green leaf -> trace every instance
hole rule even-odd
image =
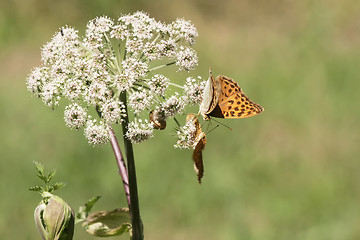
[[[44,190],[45,189],[41,186],[33,186],[35,187],[30,187],[29,190],[32,191],[38,192],[42,193]]]
[[[115,236],[120,235],[131,230],[131,222],[130,218],[129,209],[125,208],[117,209],[111,211],[100,211],[94,212],[87,217],[85,222],[82,225],[89,234],[99,237],[104,237]]]
[[[55,168],[54,170],[51,171],[48,175],[46,179],[46,183],[49,183],[55,174],[56,172]]]
[[[50,186],[49,189],[49,190],[54,191],[59,189],[65,186],[66,184],[63,182],[56,182],[56,183]]]
[[[33,162],[38,173],[38,175],[43,176],[44,176],[44,167],[41,163],[37,162],[33,161],[35,162]]]
[[[98,196],[94,197],[87,201],[89,202],[85,203],[85,210],[88,214],[89,213],[95,204],[101,197],[102,196]]]
[[[76,223],[78,223],[84,221],[88,217],[89,213],[93,207],[96,202],[101,198],[101,196],[97,196],[90,199],[82,206],[80,206],[78,212],[76,214]]]

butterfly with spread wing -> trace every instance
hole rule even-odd
[[[206,121],[211,117],[236,119],[237,118],[244,118],[254,116],[264,111],[264,108],[257,104],[251,101],[244,93],[238,84],[232,79],[228,77],[220,75],[215,78],[212,75],[211,67],[209,71],[210,77],[206,83],[200,108],[200,113]]]

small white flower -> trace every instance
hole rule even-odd
[[[127,76],[124,74],[116,74],[111,76],[111,87],[114,87],[117,91],[121,91],[120,92],[129,90],[133,85],[136,80],[133,77]]]
[[[75,41],[77,43],[79,42],[77,42],[79,38],[78,33],[78,31],[71,27],[63,27],[60,32],[60,33],[64,40],[70,42]]]
[[[200,76],[197,78],[202,82],[199,84],[198,82],[195,78],[189,77],[186,79],[186,82],[184,86],[184,93],[187,97],[188,103],[193,104],[200,104],[202,100],[202,95],[203,91],[205,84],[204,86],[205,81],[201,81],[202,80]]]
[[[143,123],[141,119],[135,119],[134,121],[129,123],[127,132],[126,133],[126,137],[133,143],[140,143],[144,141],[149,139],[149,138],[153,137],[153,125],[146,120]]]
[[[177,46],[176,43],[175,39],[170,39],[166,40],[161,40],[156,46],[161,57],[164,56],[170,58],[170,59],[175,57],[176,55]]]
[[[148,91],[141,88],[136,91],[135,91],[130,94],[128,104],[129,102],[129,107],[133,109],[136,114],[137,114],[146,109],[150,107],[152,103],[153,97],[153,95]]]
[[[42,100],[44,103],[46,105],[52,108],[52,109],[58,106],[59,102],[61,99],[61,86],[62,82],[60,81],[56,81],[59,79],[56,79],[50,82],[44,83],[41,94]]]
[[[87,112],[86,109],[85,109],[76,103],[66,106],[64,113],[64,118],[66,126],[73,129],[79,129],[84,126],[88,118]]]
[[[154,19],[149,17],[148,14],[144,13],[145,12],[138,11],[133,14],[129,15],[126,15],[119,18],[119,25],[124,25],[127,27],[119,27],[117,30],[121,29],[127,31],[126,35],[127,37],[131,36],[136,37],[140,39],[151,39],[153,35],[152,31],[156,29],[157,25],[155,20]],[[121,40],[123,36],[123,35],[118,33],[114,33],[114,35],[120,37]]]
[[[122,123],[123,121],[123,119],[126,115],[125,106],[123,102],[115,100],[109,100],[103,104],[100,109],[102,118],[103,118],[108,125],[110,125],[114,123]]]
[[[196,28],[191,22],[181,18],[182,19],[177,19],[170,25],[171,27],[172,34],[177,35],[182,38],[183,38],[191,45],[195,42],[195,38],[198,36],[198,33]]]
[[[107,100],[111,99],[112,95],[111,91],[105,83],[101,81],[95,81],[93,82],[92,82],[88,89],[85,91],[84,96],[85,100],[90,104],[100,104],[107,101]]]
[[[140,55],[144,48],[144,44],[141,39],[138,39],[137,37],[133,37],[135,38],[129,39],[126,42],[126,51],[133,54],[138,55]]]
[[[95,146],[100,146],[108,142],[110,138],[110,134],[109,133],[110,127],[103,122],[101,120],[98,124],[95,119],[93,120],[88,120],[86,123],[86,127],[84,131],[85,136],[89,143]]]
[[[184,101],[181,97],[180,98],[178,93],[175,93],[175,95],[171,96],[166,102],[162,103],[160,109],[165,112],[164,113],[166,118],[175,116],[175,115],[180,113],[184,110],[185,106],[185,102]]]
[[[41,95],[42,90],[43,86],[45,83],[50,81],[49,69],[46,67],[37,67],[30,73],[28,78],[27,81],[27,89],[38,97]]]
[[[165,92],[169,85],[170,80],[166,77],[165,76],[160,74],[157,74],[153,76],[148,83],[149,86],[151,91],[152,92],[161,96],[164,96]]]
[[[143,44],[142,54],[150,61],[154,61],[154,60],[162,58],[159,50],[156,44],[152,42],[145,42],[147,43]]]
[[[102,39],[107,32],[109,32],[113,25],[113,21],[109,18],[105,16],[103,17],[98,17],[94,19],[89,21],[87,25],[86,34],[87,45],[96,49],[99,48],[104,47],[104,43],[103,45]]]
[[[84,83],[81,79],[75,78],[71,78],[73,79],[69,79],[65,84],[64,89],[64,93],[65,97],[71,101],[78,100],[79,100],[83,93],[84,93],[85,87]]]
[[[120,17],[116,25],[114,25],[110,33],[110,37],[113,38],[120,40],[124,40],[129,37],[131,36],[132,29],[131,28],[130,24],[125,21],[124,22],[124,17]]]
[[[135,58],[131,57],[130,57],[123,61],[122,60],[122,64],[124,75],[137,80],[138,79],[142,77],[145,77],[148,71],[148,65],[145,63]]]
[[[42,61],[46,64],[60,64],[66,62],[71,62],[75,58],[79,56],[80,52],[80,42],[78,34],[79,32],[70,27],[63,27],[60,31],[55,34],[51,40],[51,41],[44,45],[41,51]]]
[[[176,132],[178,137],[178,141],[177,142],[174,146],[176,148],[184,148],[188,149],[193,148],[194,144],[195,146],[197,127],[196,129],[195,122],[193,121],[188,121],[188,122]]]
[[[180,66],[179,67],[179,71],[185,70],[188,71],[192,70],[197,66],[198,62],[198,58],[195,50],[189,47],[184,48],[186,47],[181,46],[179,51],[177,53],[176,59],[177,57],[176,65]]]

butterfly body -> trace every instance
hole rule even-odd
[[[203,99],[200,108],[200,112],[204,119],[207,120],[211,117],[209,116],[220,118],[244,118],[253,116],[259,114],[265,110],[259,105],[251,101],[245,94],[237,83],[232,79],[228,77],[220,75],[215,78],[212,75],[210,69],[210,76],[206,84],[203,95]]]

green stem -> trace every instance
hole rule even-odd
[[[176,87],[183,89],[184,89],[184,86],[183,86],[170,82],[169,84]]]
[[[123,91],[120,95],[120,99],[125,105],[126,116],[122,125],[123,135],[125,150],[125,154],[127,159],[128,175],[129,180],[130,200],[130,208],[132,227],[132,234],[133,232],[132,240],[143,240],[143,228],[140,216],[139,204],[137,186],[136,172],[135,167],[134,154],[132,144],[126,137],[125,135],[128,128],[128,124],[129,122],[127,106],[126,101],[126,91]]]
[[[177,62],[173,61],[175,62],[172,62],[162,65],[149,69],[149,72],[152,71],[160,69],[164,67],[166,67],[174,64]]]

